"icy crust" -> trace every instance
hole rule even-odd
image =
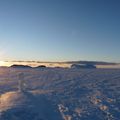
[[[30,107],[31,104],[32,106],[36,103],[33,102],[35,101],[33,96],[29,93],[19,92],[20,91],[16,92],[9,92],[2,95],[1,94],[0,102],[1,102],[0,106],[1,110],[0,111],[4,111],[9,109],[12,108],[25,107],[23,106],[28,105]]]
[[[32,94],[28,92],[21,92],[17,91],[19,92],[9,92],[2,95],[1,94],[0,103],[0,120],[54,120],[52,119],[62,120],[62,118],[59,112],[51,105],[50,101],[49,101],[44,97],[46,96],[40,95],[39,98],[36,97]]]

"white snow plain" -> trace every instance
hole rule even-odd
[[[36,117],[35,119],[31,118],[31,120],[86,120],[120,120],[120,69],[81,69],[59,68],[47,68],[37,69],[33,68],[27,69],[2,68],[0,68],[0,69],[0,103],[1,105],[2,96],[5,96],[5,94],[9,94],[9,92],[13,92],[13,93],[18,90],[18,74],[20,73],[24,73],[24,78],[26,83],[26,87],[27,91],[28,91],[35,96],[37,100],[43,99],[42,95],[46,99],[42,104],[46,104],[44,108],[43,108],[46,113],[56,117],[56,118],[52,117],[51,118],[49,117],[45,119],[40,119]],[[5,112],[4,115],[8,113],[4,111],[2,111],[2,107],[0,109],[1,113],[0,114],[1,119],[0,120],[13,120],[11,117],[3,119],[1,116],[2,116],[2,112]],[[42,102],[38,102],[37,105],[42,107],[41,103]],[[30,120],[30,118],[28,119],[24,114],[24,119],[26,120]],[[57,111],[54,115],[50,112]],[[60,112],[61,117],[62,118],[58,117],[57,116]],[[28,111],[28,114],[31,114],[31,112]],[[17,118],[15,118],[15,120],[20,120]],[[21,120],[20,116],[19,114],[19,117]],[[45,101],[50,101],[48,102]]]

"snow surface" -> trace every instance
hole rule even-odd
[[[18,103],[14,101],[16,100],[11,98],[10,97],[11,93],[13,93],[18,96],[22,99],[21,94],[20,95],[16,92],[18,89],[18,74],[22,72],[25,76],[24,80],[26,81],[26,88],[32,95],[36,97],[35,99],[30,99],[34,101],[36,99],[38,102],[35,109],[36,109],[40,112],[39,113],[44,111],[50,116],[57,116],[55,117],[46,117],[45,120],[80,120],[120,120],[120,69],[81,69],[55,68],[33,69],[35,68],[28,69],[24,69],[4,68],[0,68],[0,104],[2,103],[3,104],[0,108],[1,113],[4,111],[4,115],[8,113],[1,109],[3,109],[5,103],[9,105],[8,106],[11,104],[11,109],[14,104],[23,104],[23,103],[21,99]],[[6,98],[5,102],[1,102],[3,100],[4,96],[8,95],[9,93],[9,98],[10,99]],[[33,109],[26,112],[27,116],[31,114],[32,114]],[[26,117],[26,119],[24,120],[40,120],[39,118],[31,119]],[[42,101],[44,101],[41,105],[40,100],[44,98],[40,96],[44,96],[45,100]],[[5,119],[2,120],[13,120],[13,118],[9,119]],[[38,106],[42,108],[38,110]],[[19,118],[22,116],[20,112]],[[61,115],[61,119],[59,115]],[[45,106],[43,105],[42,104],[45,104]],[[11,95],[14,96],[13,94]],[[25,100],[26,102],[26,97]],[[9,101],[11,100],[12,102]],[[59,116],[58,118],[56,117]],[[40,119],[43,120],[45,119]]]

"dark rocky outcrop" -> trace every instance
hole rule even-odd
[[[31,66],[25,65],[17,65],[15,64],[9,67],[14,68],[33,68]]]
[[[41,65],[36,67],[34,68],[46,68],[46,66],[45,65]]]

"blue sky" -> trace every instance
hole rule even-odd
[[[55,61],[78,60],[88,60],[109,61],[120,62],[120,53],[119,55],[120,47],[120,6],[120,0],[0,0],[0,60],[30,60],[51,61]]]

